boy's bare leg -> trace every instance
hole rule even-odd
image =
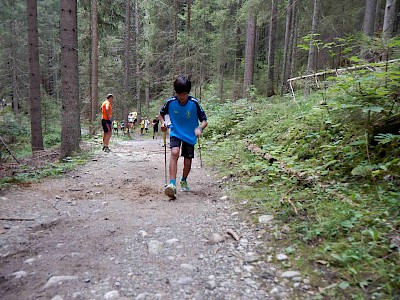
[[[175,147],[171,149],[170,163],[169,166],[170,180],[176,180],[177,169],[177,165],[179,157],[180,148],[179,147]]]
[[[183,177],[183,178],[187,178],[190,172],[191,168],[192,160],[191,158],[186,158],[185,156],[184,160]]]

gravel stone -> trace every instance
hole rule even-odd
[[[259,216],[259,220],[258,218],[260,224],[269,224],[274,218],[274,216],[270,215],[263,215]]]
[[[177,283],[180,285],[187,285],[192,283],[193,281],[194,280],[190,277],[182,277],[178,279]]]
[[[292,278],[300,275],[302,274],[298,271],[285,271],[287,272],[283,272],[281,275],[282,278]]]
[[[179,239],[173,238],[174,239],[170,239],[165,242],[166,244],[170,246],[175,244],[179,242]]]
[[[27,272],[23,271],[19,271],[12,273],[13,277],[14,275],[16,279],[19,279],[27,276]]]
[[[43,288],[46,289],[53,286],[58,284],[62,282],[74,280],[78,279],[78,277],[76,276],[52,276],[47,282]]]
[[[106,300],[111,300],[118,299],[120,296],[118,291],[116,290],[112,290],[114,291],[110,291],[105,294],[104,294],[103,298]]]
[[[221,234],[217,233],[212,233],[212,234],[209,240],[208,241],[209,244],[214,245],[220,243],[224,241],[224,238]]]
[[[195,267],[189,264],[182,264],[181,263],[180,268],[190,271],[194,271],[195,268],[193,268]]]
[[[206,289],[210,290],[214,290],[217,286],[216,282],[213,280],[209,280],[211,281],[207,281],[205,286],[206,288]]]
[[[137,233],[143,238],[144,238],[149,235],[148,234],[146,231],[142,230],[141,230]]]
[[[247,263],[251,263],[256,261],[259,260],[259,255],[257,253],[251,252],[249,252],[245,254],[245,262]]]
[[[288,259],[288,256],[285,254],[281,253],[276,256],[276,257],[278,261],[283,261]]]
[[[156,240],[153,240],[149,241],[147,245],[148,245],[148,250],[149,254],[156,255],[162,250],[164,243]]]

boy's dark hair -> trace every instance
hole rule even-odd
[[[190,79],[185,76],[179,75],[181,76],[178,76],[174,83],[174,89],[176,93],[185,93],[183,92],[189,93],[191,89],[191,83]]]
[[[106,98],[108,99],[114,96],[112,94],[108,94]]]

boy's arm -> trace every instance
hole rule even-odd
[[[208,124],[207,119],[207,117],[203,109],[199,103],[197,102],[196,101],[197,106],[197,110],[198,118],[201,123],[199,127],[196,128],[195,133],[198,138],[202,133],[202,131],[206,128]]]
[[[164,116],[167,114],[168,114],[169,105],[169,101],[170,100],[166,101],[164,105],[160,110],[159,118],[161,123],[161,129],[164,133],[167,129],[167,125],[166,125]]]

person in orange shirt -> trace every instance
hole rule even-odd
[[[110,152],[109,146],[109,142],[111,138],[112,134],[112,108],[113,96],[112,94],[108,94],[105,101],[103,102],[101,106],[102,118],[102,125],[104,133],[103,136],[103,148],[102,150],[106,152]]]

